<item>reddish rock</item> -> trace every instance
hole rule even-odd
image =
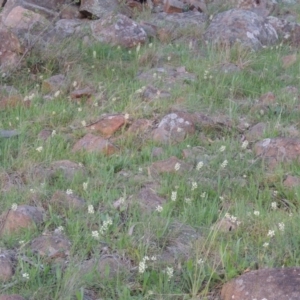
[[[193,135],[195,132],[195,127],[193,121],[193,117],[191,114],[182,112],[175,112],[177,113],[172,113],[165,116],[161,121],[158,126],[153,132],[153,140],[159,142],[165,143],[174,142],[180,142],[184,140],[188,135]]]
[[[3,72],[4,71],[16,67],[16,66],[20,59],[20,54],[22,53],[22,49],[21,45],[17,36],[10,31],[5,27],[0,25],[0,66]]]
[[[71,243],[66,237],[61,234],[51,234],[49,235],[43,235],[36,238],[31,242],[31,248],[33,252],[38,253],[41,257],[52,260],[59,261],[66,258],[69,254],[70,249],[71,247]]]
[[[153,122],[147,119],[137,119],[130,125],[126,133],[128,134],[132,134],[136,135],[145,133],[146,132],[151,129],[152,123]]]
[[[70,93],[71,99],[75,99],[88,98],[92,96],[95,92],[95,90],[91,88],[87,87],[88,88],[80,89],[73,91]]]
[[[263,140],[256,143],[254,147],[254,151],[257,156],[261,156],[264,160],[265,159],[270,168],[273,168],[280,163],[288,162],[289,163],[294,160],[299,160],[300,154],[300,139],[294,138],[278,137],[280,138],[274,138],[272,139],[268,138]]]
[[[62,7],[60,15],[61,19],[76,19],[83,18],[83,16],[79,11],[79,9],[77,5],[75,5],[67,4]]]
[[[0,300],[24,300],[26,299],[21,296],[16,294],[6,295],[2,294],[4,295],[0,295]]]
[[[75,210],[79,210],[85,206],[85,200],[76,195],[72,194],[68,195],[66,192],[62,191],[56,191],[53,195],[50,201],[51,206],[55,207],[53,208],[60,211],[62,208],[64,209],[71,210],[69,209]]]
[[[16,6],[10,11],[3,21],[4,24],[8,27],[14,30],[22,29],[27,30],[31,28],[35,23],[40,22],[45,24],[49,22],[41,15],[30,10],[26,9],[21,6]]]
[[[73,147],[73,152],[81,151],[83,150],[89,152],[97,152],[102,153],[107,155],[111,155],[118,151],[118,149],[111,143],[107,140],[103,138],[89,133],[90,134],[87,134],[82,138],[78,141],[77,141]]]
[[[42,223],[44,219],[44,210],[41,208],[25,205],[20,205],[14,210],[10,209],[9,211],[3,213],[0,217],[0,224],[2,224],[0,231],[0,236],[4,234],[9,234],[17,232],[21,229],[29,228]]]
[[[114,254],[110,255],[103,255],[102,257],[98,258],[93,258],[89,260],[84,262],[80,269],[80,273],[81,273],[83,277],[85,274],[89,274],[93,272],[96,272],[98,276],[102,279],[107,278],[113,278],[123,273],[128,273],[132,266],[131,265],[130,260],[127,259],[118,255],[112,255]]]
[[[7,108],[12,108],[17,106],[28,107],[30,106],[31,102],[32,101],[24,101],[23,97],[20,95],[13,95],[1,98],[1,94],[0,96],[0,110],[3,110]]]
[[[255,141],[263,137],[267,128],[267,125],[265,123],[261,122],[260,122],[250,128],[245,134],[246,137],[248,141]]]
[[[282,62],[282,64],[283,68],[287,69],[288,68],[293,65],[294,65],[297,60],[297,54],[291,54],[293,55],[288,55],[281,58]]]
[[[192,168],[192,166],[180,160],[176,157],[173,156],[169,158],[170,159],[154,162],[151,166],[150,171],[154,172],[155,173],[171,173],[180,172],[178,173],[186,172],[190,171]],[[174,169],[177,168],[178,170]]]
[[[66,87],[66,79],[64,75],[60,74],[52,76],[51,77],[45,80],[43,80],[42,85],[42,92],[46,94],[49,93],[54,93],[58,91],[61,91],[61,89],[65,89]]]
[[[182,1],[176,0],[166,0],[165,3],[164,7],[164,11],[167,13],[179,13],[183,12],[184,7],[184,3]]]
[[[292,188],[300,186],[300,177],[288,175],[285,180],[284,179],[283,185],[289,188]]]
[[[259,99],[259,100],[262,104],[267,105],[274,104],[276,101],[276,97],[273,92],[269,92],[267,93],[262,95]]]
[[[4,254],[1,253],[0,256],[0,282],[2,282],[9,281],[12,277],[14,273],[13,266],[12,262],[9,257],[8,257]],[[1,300],[1,296],[0,298]]]
[[[141,45],[145,43],[147,38],[147,35],[144,29],[135,22],[126,16],[119,14],[116,15],[112,14],[107,14],[109,15],[99,20],[93,21],[92,20],[91,25],[92,33],[95,39],[103,43],[106,43],[115,46],[121,46],[127,48],[137,47],[139,43]]]
[[[154,189],[147,187],[145,187],[141,189],[136,197],[138,202],[140,205],[142,210],[148,212],[154,211],[157,207],[158,206],[162,206],[167,200],[157,195],[157,194]]]
[[[234,299],[241,300],[266,299],[270,300],[274,299],[287,300],[296,300],[300,299],[300,287],[299,283],[300,279],[300,268],[297,267],[293,268],[286,268],[264,269],[248,272],[229,282],[224,285],[221,292],[221,300],[230,300]]]
[[[49,138],[50,138],[52,134],[52,130],[43,129],[43,130],[39,132],[38,137],[38,139],[45,141]]]
[[[99,133],[105,137],[109,137],[111,136],[118,130],[125,125],[126,121],[124,115],[113,115],[111,116],[106,116],[99,121],[87,127],[87,129],[91,130],[93,132]]]
[[[117,10],[119,6],[118,0],[81,0],[80,2],[80,6],[79,10],[84,16],[89,17],[98,18],[102,18],[106,16],[113,11]]]

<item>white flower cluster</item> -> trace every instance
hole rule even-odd
[[[112,225],[112,219],[108,217],[108,218],[107,220],[103,222],[103,224],[100,229],[99,232],[102,236],[107,230],[109,225]]]
[[[238,227],[241,223],[241,222],[236,219],[238,218],[234,216],[229,214],[230,213],[226,213],[225,216],[226,220],[227,219],[231,222],[237,224]]]
[[[147,268],[147,266],[146,262],[149,261],[155,261],[156,259],[155,255],[154,257],[153,255],[150,259],[148,256],[146,256],[140,261],[139,266],[139,273],[142,274],[144,273]]]

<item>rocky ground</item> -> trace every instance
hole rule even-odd
[[[102,0],[68,1],[0,0],[0,163],[0,300],[43,299],[186,299],[295,300],[300,298],[299,275],[299,242],[300,134],[299,129],[300,101],[300,7],[298,1],[254,1],[183,0],[111,1]]]

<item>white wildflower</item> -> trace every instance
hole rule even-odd
[[[204,260],[202,258],[197,261],[197,262],[199,265],[203,265],[204,264]]]
[[[277,203],[276,202],[272,202],[271,204],[271,208],[274,210],[278,209],[277,208]]]
[[[94,212],[94,206],[92,205],[88,205],[88,214],[94,214],[95,210]]]
[[[242,144],[241,147],[242,149],[246,149],[248,147],[249,143],[246,139]]]
[[[36,151],[41,152],[42,152],[43,148],[42,146],[39,147],[38,148],[37,146]]]
[[[54,97],[56,98],[60,95],[60,91],[59,90],[55,92]]]
[[[108,229],[108,226],[111,225],[112,225],[112,219],[108,217],[108,218],[107,220],[103,222],[103,224],[100,229],[99,231],[102,236]]]
[[[99,232],[97,231],[92,231],[92,237],[96,239],[100,238],[99,237]]]
[[[192,182],[192,186],[191,189],[192,191],[196,189],[198,187],[197,182]]]
[[[199,171],[203,166],[204,165],[202,161],[198,162],[198,163],[196,167],[196,171],[197,169]]]
[[[222,145],[219,150],[220,152],[224,152],[226,148],[226,146]]]
[[[283,232],[285,228],[285,224],[282,222],[280,223],[278,223],[279,230]]]
[[[27,273],[23,273],[22,276],[24,279],[29,280],[29,274]]]
[[[176,201],[177,195],[177,191],[172,191],[171,199],[172,201]]]
[[[96,51],[94,49],[93,54],[93,58],[95,59],[97,55]]]
[[[267,248],[269,245],[268,241],[267,243],[266,241],[263,245],[264,248]]]
[[[88,187],[88,182],[84,182],[83,185],[83,190],[86,191]]]
[[[82,126],[85,127],[86,125],[86,121],[82,120],[84,121],[81,121]]]
[[[158,212],[162,212],[163,211],[163,207],[159,205],[158,205],[155,210]]]
[[[139,264],[139,273],[142,274],[144,273],[147,267],[147,266],[144,260],[142,260]]]
[[[274,237],[275,235],[275,231],[273,230],[269,230],[267,236],[270,237]]]
[[[252,213],[256,216],[259,216],[260,214],[260,212],[259,211],[255,211]]]
[[[225,159],[221,165],[221,169],[222,167],[223,169],[228,165],[228,161],[226,160]]]
[[[185,202],[188,204],[190,204],[192,202],[191,198],[185,198]]]
[[[11,210],[16,211],[18,207],[19,206],[15,203],[13,203],[11,207]]]
[[[68,195],[72,195],[73,193],[72,189],[67,189],[66,194]]]
[[[206,192],[203,192],[200,197],[203,198],[207,197],[206,196]]]
[[[175,171],[178,171],[180,168],[180,163],[177,162],[174,167]]]
[[[82,108],[80,106],[78,109],[78,112],[81,112],[82,110]]]
[[[168,277],[168,281],[173,277],[174,269],[171,267],[167,267],[165,273],[166,271],[166,273]]]

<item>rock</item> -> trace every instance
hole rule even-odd
[[[297,60],[297,54],[291,54],[293,55],[288,55],[281,58],[283,68],[287,69],[288,68],[293,65],[294,65]]]
[[[190,171],[192,168],[192,166],[180,160],[176,157],[173,156],[169,158],[170,159],[155,162],[151,165],[150,169],[151,173],[173,173],[177,172],[182,173]]]
[[[236,222],[229,217],[225,216],[219,220],[212,226],[213,230],[215,230],[218,232],[226,233],[229,232],[236,230],[237,226],[238,226]]]
[[[143,100],[150,101],[156,99],[160,99],[167,98],[171,97],[171,94],[169,92],[162,90],[160,90],[151,85],[149,85],[145,87],[142,92],[141,95],[143,99]]]
[[[185,8],[185,6],[183,2],[178,0],[166,0],[164,6],[164,10],[165,12],[170,14],[175,13],[182,13]]]
[[[66,78],[64,75],[60,74],[52,76],[51,77],[45,80],[43,80],[42,85],[42,91],[44,94],[60,92],[65,89],[66,89],[67,82],[66,84]]]
[[[8,71],[16,67],[19,61],[21,56],[20,55],[23,51],[21,45],[17,36],[2,25],[0,23],[0,72]]]
[[[0,282],[5,282],[10,280],[14,274],[13,265],[11,260],[8,256],[1,252],[0,253]],[[0,298],[1,300],[1,295]]]
[[[95,92],[96,91],[92,88],[87,87],[87,88],[80,89],[73,91],[70,93],[71,99],[79,99],[84,98],[86,99],[92,96]]]
[[[138,119],[134,121],[133,121],[131,125],[129,127],[126,133],[126,134],[133,135],[137,135],[142,134],[147,132],[151,129],[152,123],[152,121],[147,119]]]
[[[21,6],[16,6],[9,12],[3,21],[3,24],[8,27],[12,29],[16,34],[23,34],[25,33],[33,27],[37,23],[48,24],[48,22],[45,17],[41,15],[30,10],[26,9]]]
[[[161,255],[158,259],[162,264],[173,264],[177,262],[183,262],[192,257],[195,244],[199,243],[202,244],[203,240],[201,233],[194,228],[188,225],[178,222],[173,222],[169,227],[165,238],[166,240],[166,246]]]
[[[167,200],[157,195],[157,194],[153,188],[149,187],[143,187],[138,193],[136,197],[137,200],[141,207],[142,211],[150,212],[155,210],[158,206],[163,206],[163,204],[167,202]]]
[[[284,181],[283,184],[285,187],[292,188],[300,186],[300,177],[296,176],[287,175],[287,176]]]
[[[300,24],[293,22],[289,22],[285,20],[271,16],[267,18],[267,22],[275,29],[280,39],[284,42],[292,45],[296,47],[300,46]]]
[[[65,259],[68,255],[69,257],[69,252],[71,247],[71,243],[66,237],[59,233],[60,234],[57,234],[43,235],[36,238],[31,242],[31,250],[35,253],[36,253],[43,258],[47,259],[52,261],[53,260],[56,262],[60,262]]]
[[[121,14],[114,15],[110,14],[104,18],[100,20],[92,21],[91,26],[92,34],[96,40],[114,46],[121,46],[126,48],[130,48],[135,47],[140,44],[141,45],[145,43],[147,38],[147,35],[144,29],[135,22],[126,16]]]
[[[4,20],[6,17],[15,7],[20,6],[31,11],[42,15],[45,17],[50,19],[54,17],[58,17],[60,9],[64,4],[68,4],[71,3],[71,0],[49,0],[51,1],[43,0],[10,0],[6,1],[2,15]]]
[[[0,217],[0,224],[2,224],[0,231],[0,235],[16,233],[22,229],[27,229],[41,224],[44,220],[44,210],[39,207],[35,207],[27,205],[19,205],[15,210],[11,209],[8,211],[3,213]]]
[[[163,155],[164,153],[164,149],[161,147],[154,147],[151,152],[151,156],[154,157],[159,157]]]
[[[83,150],[89,152],[95,152],[102,153],[107,155],[111,155],[117,152],[118,150],[114,145],[107,140],[101,137],[88,133],[82,138],[78,141],[77,141],[73,147],[73,152],[81,151]]]
[[[116,131],[122,128],[126,124],[126,120],[124,115],[118,114],[120,115],[113,115],[105,116],[100,120],[87,127],[89,130],[95,133],[99,133],[103,136],[107,138],[112,136]]]
[[[177,143],[182,141],[189,135],[193,135],[196,129],[193,122],[193,118],[191,114],[182,112],[172,113],[167,115],[163,117],[158,126],[153,132],[153,140],[157,142],[168,143],[173,142]]]
[[[149,24],[155,24],[157,31],[158,37],[161,42],[167,42],[173,41],[180,38],[186,39],[187,38],[181,34],[186,30],[190,30],[190,28],[194,28],[194,34],[196,38],[203,33],[206,27],[206,23],[208,18],[207,15],[198,11],[186,11],[188,12],[168,14],[165,12],[156,13],[151,15],[149,20]]]
[[[1,296],[0,294],[0,300],[24,300],[26,299],[21,296],[16,294],[6,295],[2,294]]]
[[[197,75],[187,72],[184,67],[173,68],[166,66],[168,67],[154,68],[147,71],[138,74],[138,79],[147,83],[155,86],[157,84],[163,84],[163,89],[168,90],[172,90],[175,86],[187,84],[191,82],[195,82],[197,79]]]
[[[269,15],[275,10],[276,4],[271,0],[240,0],[237,6],[238,9],[249,10],[261,16],[265,17]]]
[[[76,176],[85,176],[86,172],[85,168],[81,165],[77,163],[67,160],[62,160],[53,162],[48,166],[42,165],[32,166],[25,174],[26,182],[36,181],[42,182],[56,179],[61,176],[63,177],[65,181],[73,181]]]
[[[250,128],[245,134],[247,140],[251,142],[251,141],[255,141],[263,137],[267,128],[267,124],[262,122],[260,122]]]
[[[71,210],[77,210],[77,211],[81,209],[85,206],[85,200],[76,195],[72,194],[68,195],[66,192],[60,191],[56,191],[53,195],[50,201],[51,206],[53,206],[56,211],[61,211],[62,209]]]
[[[254,147],[254,151],[257,156],[261,156],[267,163],[270,168],[272,169],[280,163],[289,163],[294,160],[298,161],[300,156],[300,140],[296,138],[283,137],[273,138],[274,139],[268,138],[263,140],[256,143]]]
[[[114,12],[118,9],[119,5],[117,0],[81,0],[80,8],[79,9],[80,13],[87,17],[100,18],[106,17],[108,13]]]
[[[268,105],[277,103],[276,102],[276,97],[274,93],[273,92],[269,92],[265,94],[264,94],[259,98],[259,102],[263,104],[264,105]]]
[[[121,257],[115,254],[114,255],[104,254],[106,255],[102,255],[99,259],[95,258],[93,258],[87,261],[81,266],[80,271],[80,272],[84,278],[84,274],[88,274],[92,272],[96,272],[100,279],[111,278],[118,276],[123,273],[124,274],[128,274],[130,270],[131,266],[131,264],[129,260],[123,257]]]
[[[300,276],[300,269],[296,267],[294,268],[285,268],[263,269],[255,271],[251,271],[243,274],[237,278],[225,284],[222,289],[221,294],[221,299],[224,300],[241,299],[245,300],[262,299],[267,299],[298,300],[300,297],[300,288],[299,284]]]
[[[61,9],[60,15],[61,19],[68,19],[70,20],[75,19],[79,19],[83,18],[83,16],[79,11],[79,9],[77,5],[75,4],[67,4],[69,5],[64,5]]]
[[[38,137],[38,139],[45,141],[49,138],[50,138],[52,134],[52,130],[43,129],[43,130],[39,132]]]
[[[30,101],[24,101],[24,99],[21,95],[18,90],[17,90],[12,86],[0,86],[0,110],[6,109],[6,108],[10,107],[14,107],[18,105],[22,106],[26,106],[26,107],[30,106]]]
[[[264,18],[251,11],[234,9],[217,14],[213,19],[204,35],[205,40],[219,46],[231,46],[236,43],[240,43],[247,48],[254,50],[260,50],[263,46],[274,45],[278,40],[278,36],[276,31],[272,25]]]
[[[18,134],[20,133],[16,130],[0,130],[0,138],[10,138],[16,136],[20,135]]]

